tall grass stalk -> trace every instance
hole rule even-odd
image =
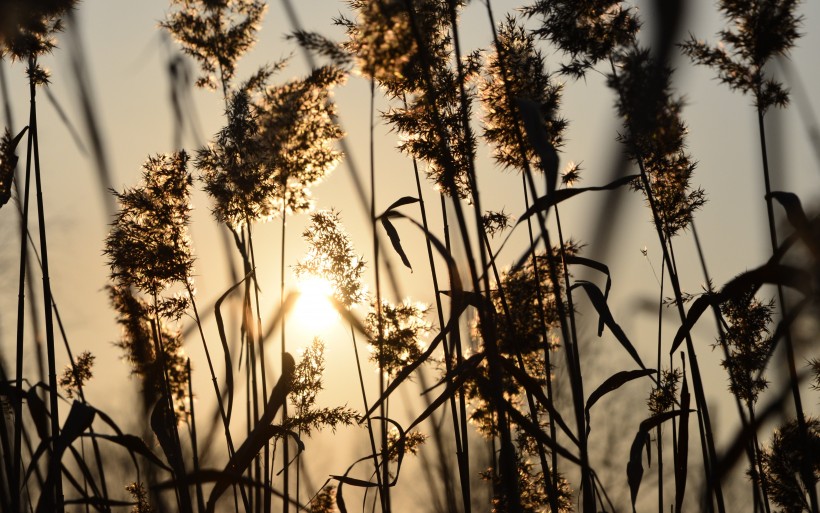
[[[44,207],[40,167],[36,104],[36,85],[34,76],[37,68],[36,59],[32,56],[29,60],[30,77],[29,82],[29,90],[31,105],[31,110],[29,128],[29,136],[32,142],[32,154],[33,158],[37,204],[41,256],[43,272],[43,298],[46,335],[46,350],[48,362],[49,401],[51,425],[51,440],[52,455],[56,454],[57,447],[56,442],[60,430],[59,419],[53,320],[51,306],[52,302],[49,272]],[[53,480],[52,484],[53,489],[46,492],[51,495],[49,503],[53,505],[56,511],[63,511],[62,473],[60,463],[56,458],[52,456],[49,471]],[[25,241],[24,232],[20,237]]]

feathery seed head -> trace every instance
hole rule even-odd
[[[756,106],[764,112],[771,106],[784,107],[788,102],[788,93],[784,86],[765,72],[765,64],[775,57],[787,55],[800,35],[799,28],[803,17],[794,14],[800,0],[720,0],[719,6],[730,25],[718,33],[720,41],[715,47],[691,37],[680,47],[695,63],[710,66],[716,70],[720,81],[732,88],[754,96]]]
[[[58,381],[59,386],[64,390],[69,398],[78,397],[80,391],[87,381],[93,377],[92,368],[95,358],[89,351],[83,351],[77,358],[73,365],[67,365]]]
[[[175,412],[178,419],[184,419],[187,396],[187,362],[182,346],[182,336],[180,330],[172,328],[158,316],[156,309],[135,295],[131,286],[123,282],[118,282],[107,287],[109,298],[117,315],[117,322],[122,328],[121,339],[114,344],[124,350],[126,359],[130,362],[133,374],[140,376],[143,380],[143,405],[153,405],[164,393],[163,363],[167,373],[169,389],[175,405]],[[163,352],[161,354],[156,341],[161,340]],[[157,322],[161,323],[157,329]]]
[[[177,9],[169,13],[165,21],[159,24],[170,32],[181,45],[184,52],[200,62],[202,73],[196,83],[200,87],[216,89],[219,81],[226,92],[230,89],[230,83],[235,73],[237,62],[253,45],[266,8],[264,0],[171,0]]]
[[[120,204],[120,210],[116,216],[106,243],[106,251],[114,280],[131,284],[148,296],[157,296],[164,289],[174,283],[186,283],[191,277],[193,262],[187,225],[189,220],[191,177],[187,170],[187,154],[183,151],[168,155],[159,155],[149,158],[143,166],[143,179],[139,186],[115,194]]]
[[[752,291],[730,299],[721,304],[720,309],[729,325],[726,329],[725,338],[728,348],[728,358],[720,364],[728,371],[730,380],[730,391],[750,405],[755,403],[759,393],[766,388],[767,382],[760,373],[765,367],[773,341],[769,334],[768,327],[771,322],[774,305],[773,301],[764,304],[754,297]]]
[[[614,57],[617,70],[608,76],[609,85],[619,93],[616,107],[619,115],[624,121],[625,133],[620,136],[626,146],[629,156],[643,165],[648,177],[664,232],[669,238],[688,226],[694,214],[705,202],[705,192],[700,188],[692,190],[690,184],[696,164],[685,151],[686,128],[681,118],[682,100],[673,97],[671,90],[671,69],[654,59],[647,49],[634,47],[621,51]]]
[[[520,98],[529,100],[537,104],[546,122],[545,128],[553,147],[561,147],[562,136],[567,124],[566,120],[556,117],[562,86],[554,82],[545,70],[544,57],[536,48],[533,35],[529,33],[509,15],[498,29],[498,42],[495,51],[489,56],[486,68],[488,75],[480,85],[480,98],[484,111],[484,135],[493,147],[493,155],[496,161],[505,168],[514,168],[523,172],[528,163],[538,161],[537,153],[525,136],[526,132],[521,115],[515,107],[515,100]]]
[[[796,420],[790,420],[774,432],[770,446],[762,451],[763,471],[766,477],[770,499],[781,508],[783,513],[801,513],[812,510],[806,490],[816,488],[820,476],[820,419],[806,416],[806,429],[805,434]]]
[[[50,52],[56,45],[55,34],[63,29],[62,17],[76,6],[79,0],[41,0],[37,1],[27,0],[4,0],[0,5],[0,59],[8,54],[14,60],[25,60],[37,57]]]
[[[406,299],[399,304],[395,305],[386,300],[382,300],[381,309],[381,319],[379,319],[376,302],[371,303],[371,309],[365,320],[365,327],[371,338],[370,344],[372,353],[371,360],[376,363],[388,376],[393,377],[406,366],[419,358],[423,352],[423,339],[433,327],[425,318],[429,306],[419,303],[414,303]]]
[[[640,24],[633,8],[624,6],[620,0],[537,0],[533,6],[525,7],[523,11],[528,17],[537,16],[541,18],[542,26],[533,32],[543,39],[548,39],[570,57],[570,62],[562,66],[562,72],[577,78],[583,77],[587,71],[602,60],[607,58],[619,47],[631,45],[634,41]]]
[[[317,211],[311,215],[311,225],[301,234],[309,246],[308,255],[295,266],[296,277],[307,277],[312,276],[324,279],[331,284],[334,298],[345,306],[350,307],[366,299],[366,291],[362,278],[365,267],[363,259],[356,255],[349,237],[341,223],[339,212],[332,210]]]

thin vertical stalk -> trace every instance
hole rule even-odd
[[[583,388],[577,339],[569,282],[562,242],[561,247],[563,274],[569,305],[569,331],[567,325],[567,313],[561,296],[558,277],[552,257],[552,246],[544,217],[541,211],[537,211],[537,219],[546,244],[548,257],[548,269],[550,280],[553,285],[553,293],[560,322],[562,337],[564,341],[577,427],[580,444],[581,472],[584,512],[594,511],[594,489],[591,470],[588,463],[587,441],[583,409]],[[491,3],[487,0],[486,5],[495,47],[498,53],[507,97],[512,112],[519,111],[513,101],[508,79],[509,71],[506,66],[506,58],[498,39]],[[532,195],[536,198],[537,192],[529,164],[525,161],[524,177]],[[524,140],[520,125],[516,123],[515,128],[516,141],[523,154]],[[559,233],[559,239],[563,240],[562,234]],[[553,509],[557,509],[557,504],[553,504]]]
[[[460,390],[450,397],[450,404],[456,449],[456,456],[458,465],[460,482],[462,494],[462,501],[465,513],[471,513],[468,453],[466,449],[467,441],[461,437],[460,422],[466,422],[464,415],[459,418],[459,412],[456,402],[456,396],[464,397]],[[420,211],[425,232],[425,240],[429,266],[433,283],[436,307],[440,327],[445,327],[445,321],[440,289],[432,246],[425,202],[423,196],[417,160],[413,158],[413,166]],[[445,340],[443,347],[446,374],[450,375],[452,368],[452,354]]]
[[[458,393],[459,403],[458,405],[460,422],[459,426],[460,430],[460,437],[462,441],[462,449],[464,453],[464,470],[468,474],[466,487],[466,491],[462,492],[465,497],[466,502],[465,506],[465,513],[471,512],[471,499],[469,473],[469,441],[467,423],[467,417],[466,398],[464,393]],[[448,215],[447,214],[446,201],[444,195],[439,195],[443,231],[445,247],[447,253],[452,255],[452,248]],[[449,339],[451,354],[455,353],[456,360],[456,365],[462,364],[463,358],[461,340],[461,333],[459,324],[455,323]],[[450,287],[452,291],[452,282]]]
[[[53,485],[55,489],[44,491],[52,495],[55,511],[64,511],[62,488],[61,464],[53,457],[56,453],[56,440],[59,433],[59,418],[53,321],[51,306],[52,301],[51,296],[44,208],[42,193],[42,186],[40,169],[36,111],[36,86],[33,78],[29,79],[29,87],[31,102],[31,119],[30,128],[33,145],[33,152],[39,231],[43,272],[43,298],[46,334],[46,348],[48,363],[48,372],[51,424],[51,437],[52,457],[50,463],[50,473],[54,480]],[[29,67],[33,74],[36,64],[35,60],[32,56],[29,60]]]
[[[554,400],[552,384],[552,368],[548,338],[548,331],[544,314],[543,299],[540,284],[540,271],[538,267],[535,249],[535,243],[531,219],[527,218],[527,225],[530,248],[530,254],[534,268],[536,287],[536,297],[539,310],[539,320],[545,341],[544,354],[544,369],[547,394],[550,400]],[[557,462],[557,455],[556,451],[551,451],[551,467],[542,469],[548,486],[550,506],[553,511],[558,511],[557,490],[558,477]],[[552,419],[552,413],[548,412],[550,436],[553,440],[557,440],[557,430]],[[530,208],[529,195],[526,184],[526,178],[522,175],[522,183],[526,210]],[[549,258],[551,258],[551,248],[547,248]]]
[[[704,251],[699,238],[694,220],[693,219],[690,225],[704,277],[709,293],[714,293],[712,279],[707,267]],[[719,340],[725,360],[729,360],[729,352],[724,325],[725,322],[720,311],[719,307],[712,307],[718,332]],[[744,432],[749,423],[744,412],[742,401],[737,395],[732,394],[738,411],[738,415],[742,425]],[[750,467],[754,465],[756,460],[751,443],[746,450],[748,460]],[[754,497],[757,501],[756,483],[752,483]]]
[[[22,392],[24,352],[25,292],[25,279],[27,272],[27,250],[28,216],[30,197],[31,156],[33,144],[33,132],[29,130],[27,141],[27,157],[26,161],[23,198],[19,198],[20,191],[18,187],[18,201],[22,201],[20,236],[21,249],[20,254],[18,293],[16,364],[16,387],[18,391]],[[20,497],[22,466],[21,444],[22,436],[22,399],[14,401],[15,417],[13,451],[13,470],[11,474],[12,496],[12,512],[17,513],[21,511]],[[34,104],[32,101],[30,113],[30,124],[34,114]]]
[[[379,397],[383,397],[385,389],[384,376],[384,362],[383,358],[384,352],[384,329],[382,315],[382,300],[380,271],[379,267],[380,257],[376,217],[375,158],[375,81],[370,79],[370,100],[369,153],[370,187],[370,219],[372,231],[372,241],[374,256],[374,267],[376,293],[377,344],[379,351],[379,376],[378,380],[379,386]],[[387,454],[388,449],[387,432],[387,426],[384,420],[387,414],[384,400],[380,403],[381,428],[380,433],[382,450],[381,467],[381,484],[379,488],[381,504],[383,513],[391,512],[389,486],[389,468]]]
[[[252,229],[250,220],[246,215],[246,221],[248,236],[248,243],[250,262],[250,266],[253,271],[252,275],[256,315],[256,331],[257,335],[256,340],[258,346],[260,365],[260,372],[262,391],[262,398],[267,397],[266,372],[266,365],[267,361],[265,357],[264,346],[261,334],[263,333],[259,295],[260,286],[259,288],[252,233]],[[265,490],[270,486],[269,476],[271,472],[270,446],[266,443],[263,450],[264,483],[266,487]],[[267,490],[264,494],[264,501],[263,512],[270,513],[271,509],[271,495]]]
[[[688,332],[685,338],[687,349],[689,355],[699,422],[698,422],[702,448],[705,474],[710,497],[714,494],[719,513],[725,513],[725,508],[722,489],[720,482],[715,480],[715,471],[714,466],[717,460],[710,418],[698,362],[691,336]],[[681,290],[675,266],[671,257],[667,242],[671,247],[671,241],[667,241],[663,228],[663,223],[660,217],[645,167],[642,155],[638,155],[636,159],[639,168],[642,187],[645,192],[653,218],[653,222],[662,251],[664,262],[668,271],[680,320],[685,323],[686,315],[684,310]],[[617,86],[618,77],[613,59],[609,58],[609,63]],[[705,506],[710,512],[713,507],[711,497]],[[622,95],[620,87],[616,87],[618,94]]]
[[[186,478],[181,444],[171,390],[166,358],[162,334],[162,324],[158,308],[158,299],[156,291],[152,292],[154,312],[153,333],[157,349],[157,355],[162,373],[163,390],[167,406],[172,439],[175,463],[171,465],[178,483],[186,483]],[[186,513],[191,513],[192,502],[186,485],[175,486],[176,496],[180,510]],[[175,475],[179,472],[183,475]]]
[[[661,373],[662,369],[662,318],[664,302],[664,298],[663,294],[664,290],[665,267],[661,266],[661,271],[658,311],[657,359],[656,363],[657,369],[656,378],[657,386],[661,387],[662,379]],[[663,467],[663,455],[662,428],[659,424],[656,431],[658,470],[658,513],[663,513],[664,506],[663,493],[664,476]]]
[[[365,412],[369,411],[369,407],[367,399],[363,377],[355,334],[354,326],[351,323],[350,328],[352,342],[357,371],[363,403],[363,407]],[[382,486],[382,477],[379,471],[378,453],[376,447],[372,426],[372,422],[368,416],[367,421],[367,427],[374,465],[374,473],[376,476],[379,490]]]
[[[186,366],[188,381],[188,388],[190,407],[190,416],[192,451],[194,470],[197,475],[200,473],[199,460],[195,414],[191,367],[190,358],[187,358]],[[204,503],[205,505],[201,483],[197,480],[195,485],[197,501],[197,509],[199,513],[204,513]]]
[[[758,125],[764,181],[768,223],[770,239],[773,254],[777,252],[778,246],[778,240],[774,215],[767,147],[764,120],[763,108],[758,105],[757,111]],[[808,430],[803,409],[795,363],[794,345],[791,334],[791,329],[787,327],[784,336],[787,364],[795,410],[799,429],[804,440],[808,440]],[[782,286],[777,284],[778,298],[783,319],[788,316],[788,310],[784,295]],[[810,500],[813,513],[820,511],[816,487],[808,487],[808,492]]]
[[[280,309],[284,308],[285,287],[286,230],[287,180],[283,180],[283,201],[281,215],[282,216],[281,231],[280,276]],[[289,480],[290,476],[289,469],[289,439],[286,435],[283,439],[283,505],[282,509],[283,513],[288,513],[290,505],[289,490]],[[281,337],[280,342],[281,348],[280,355],[283,362],[286,351],[286,316],[283,315],[281,319]],[[282,425],[286,423],[288,416],[287,401],[286,397],[282,405]]]
[[[186,281],[186,288],[191,299],[195,320],[203,345],[214,389],[217,405],[217,414],[222,421],[229,457],[233,457],[235,451],[230,431],[229,422],[227,418],[221,393],[220,393],[217,379],[208,347],[205,338],[200,317],[190,282]],[[246,511],[248,510],[248,500],[243,486],[240,490]],[[236,497],[236,485],[233,485],[234,497]]]

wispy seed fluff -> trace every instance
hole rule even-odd
[[[340,162],[342,155],[333,145],[344,134],[336,121],[336,106],[330,101],[331,88],[343,81],[344,73],[336,67],[322,67],[313,71],[308,77],[265,89],[263,93],[254,98],[251,84],[241,88],[231,96],[227,112],[228,124],[217,134],[213,143],[198,152],[196,166],[202,173],[205,189],[214,200],[213,212],[217,220],[237,229],[245,223],[267,220],[282,214],[283,206],[287,212],[304,211],[311,207],[310,187],[318,183]]]
[[[625,130],[621,137],[631,158],[644,166],[655,202],[662,227],[666,236],[671,237],[689,225],[695,211],[705,203],[705,192],[700,188],[692,189],[690,185],[696,164],[685,150],[685,136],[687,131],[680,114],[684,103],[671,95],[671,69],[653,59],[648,50],[634,47],[621,52],[614,58],[615,70],[608,77],[609,84],[619,96],[616,105],[618,114],[624,121]]]
[[[543,55],[535,48],[534,37],[518,24],[513,17],[509,16],[499,27],[497,47],[487,60],[486,67],[487,75],[480,85],[480,98],[484,111],[484,136],[492,145],[494,158],[501,166],[522,171],[531,163],[538,161],[537,153],[527,138],[521,115],[515,107],[517,99],[527,99],[537,104],[546,124],[545,128],[551,144],[555,147],[562,145],[562,136],[567,124],[565,120],[556,117],[562,86],[554,82],[546,71]]]
[[[142,183],[136,187],[115,194],[120,206],[107,239],[105,251],[115,281],[132,285],[148,296],[155,296],[174,283],[186,283],[191,275],[193,260],[188,232],[192,178],[187,169],[188,156],[183,150],[170,155],[157,155],[149,158],[143,166]]]

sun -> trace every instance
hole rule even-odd
[[[339,315],[330,300],[333,294],[333,286],[327,279],[311,276],[298,280],[297,285],[299,296],[292,312],[292,319],[303,329],[315,333],[327,329],[338,321]]]

